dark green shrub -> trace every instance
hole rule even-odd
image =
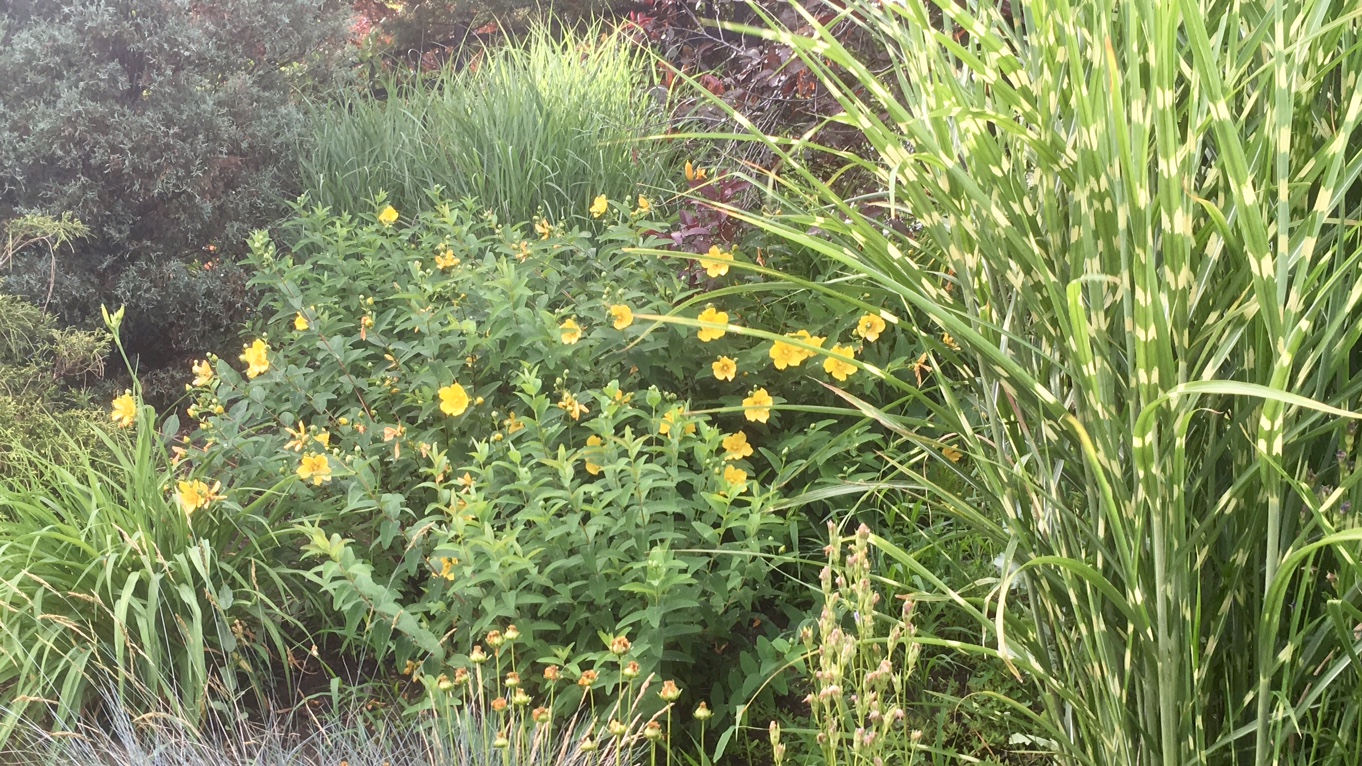
[[[203,256],[207,247],[222,248],[206,256],[211,261],[233,253],[248,231],[274,219],[280,198],[296,190],[296,145],[307,123],[298,96],[331,79],[331,59],[342,49],[338,11],[313,0],[215,0],[193,3],[170,0],[12,0],[0,8],[0,188],[0,218],[28,211],[71,211],[92,229],[73,257],[59,258],[52,308],[66,322],[92,322],[98,303],[128,303],[128,349],[156,365],[177,354],[185,337],[194,336],[196,347],[227,329],[202,322],[204,317],[239,315],[245,297],[211,273],[190,274],[169,264]],[[8,278],[8,291],[42,299],[50,284],[47,258],[19,255]]]

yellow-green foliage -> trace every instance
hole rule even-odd
[[[9,469],[8,453],[15,447],[22,446],[59,463],[66,454],[67,439],[87,436],[91,423],[103,416],[91,408],[79,393],[66,387],[65,380],[102,374],[110,340],[105,333],[55,329],[50,318],[37,307],[17,297],[0,294],[0,475]]]

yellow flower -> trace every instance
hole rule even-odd
[[[720,249],[717,245],[712,245],[707,254],[699,259],[709,277],[716,278],[727,274],[729,270],[729,263],[733,261],[733,255]]]
[[[748,397],[743,400],[745,410],[744,415],[749,421],[767,423],[770,415],[770,408],[773,403],[773,399],[764,387],[757,389]]]
[[[859,320],[854,333],[869,342],[875,342],[886,327],[886,323],[880,316],[872,314],[865,314]]]
[[[195,363],[192,368],[195,375],[193,382],[193,386],[204,386],[210,383],[214,377],[214,370],[212,364],[207,360],[202,360]]]
[[[722,441],[722,445],[726,451],[724,457],[725,460],[737,460],[753,455],[753,449],[747,440],[745,432],[739,431],[726,437]]]
[[[308,330],[310,326],[309,322],[303,314],[300,312],[296,314],[293,324],[296,331],[301,332]]]
[[[300,451],[309,442],[308,428],[300,421],[296,430],[288,427],[284,425],[284,431],[289,435],[290,439],[285,445],[285,449],[296,451]]]
[[[851,363],[830,356],[825,358],[823,366],[825,371],[839,381],[844,381],[858,369]],[[854,358],[854,349],[850,346],[835,345],[830,350],[832,354],[844,356],[850,358]]]
[[[379,222],[386,226],[390,226],[399,219],[399,214],[392,205],[388,205],[379,213],[378,218]]]
[[[552,232],[552,225],[545,219],[539,219],[534,226],[535,231],[539,234],[541,239],[548,239]]]
[[[633,321],[633,314],[631,309],[627,305],[619,304],[609,306],[609,313],[614,320],[613,327],[618,330],[622,330],[629,326]]]
[[[204,481],[195,480],[191,481],[178,481],[176,499],[187,516],[199,509],[206,507],[219,498],[218,492],[221,488],[220,482],[216,483],[211,489]]]
[[[712,363],[712,369],[715,378],[721,380],[734,381],[737,369],[735,360],[722,355],[719,359]]]
[[[723,480],[733,489],[735,494],[741,494],[745,489],[748,476],[747,472],[734,466],[726,466],[723,472]]]
[[[440,410],[450,416],[459,416],[465,412],[470,402],[470,398],[464,388],[457,382],[441,388],[438,392],[441,401]]]
[[[768,353],[777,369],[783,370],[791,366],[798,366],[804,359],[803,350],[780,341],[775,341]]]
[[[112,400],[111,420],[123,429],[132,426],[136,419],[137,413],[137,403],[128,389],[124,394]]]
[[[561,323],[559,326],[562,331],[560,338],[563,344],[571,345],[576,343],[580,340],[582,333],[581,329],[574,319],[569,318]]]
[[[594,475],[600,474],[602,468],[599,464],[592,462],[591,458],[599,455],[599,450],[587,450],[591,457],[586,458],[585,463],[585,467],[589,474]],[[590,448],[597,448],[603,446],[603,441],[598,435],[590,435],[586,441],[586,445]]]
[[[957,449],[949,445],[942,448],[942,454],[949,460],[954,463],[959,462],[962,457],[962,453]]]
[[[441,566],[438,576],[451,581],[456,580],[456,575],[452,569],[459,563],[457,559],[452,557],[442,557],[439,559]]]
[[[726,325],[728,321],[728,313],[716,310],[710,305],[697,318],[701,322]],[[727,331],[723,328],[701,328],[698,332],[698,338],[704,343],[724,336]]]
[[[677,420],[685,414],[681,407],[676,407],[664,414],[662,422],[659,425],[659,433],[662,435],[669,435],[671,431],[672,426],[676,424]],[[693,423],[686,423],[683,429],[684,433],[689,434],[694,434],[697,426]]]
[[[314,485],[320,485],[331,480],[332,476],[331,470],[327,456],[323,454],[310,453],[303,456],[296,472],[300,479],[304,481],[311,479]]]
[[[513,434],[525,427],[524,422],[518,419],[515,413],[511,412],[508,417],[503,423],[506,429],[507,434]]]
[[[320,430],[313,438],[322,445],[324,449],[329,449],[329,441],[331,436],[328,430]]]
[[[245,347],[239,358],[248,365],[247,372],[248,378],[252,379],[268,371],[270,367],[270,362],[268,357],[269,347],[263,340],[257,339],[250,345]]]
[[[803,361],[815,355],[813,351],[775,340],[769,354],[778,370],[800,365]],[[815,347],[821,347],[826,338],[811,335],[807,330],[801,330],[789,336],[798,339],[805,343]]]
[[[686,179],[689,181],[706,180],[706,171],[701,168],[696,169],[688,159],[684,169]]]
[[[942,337],[942,344],[954,351],[959,351],[962,349],[949,333],[944,333]]]
[[[589,209],[590,214],[596,219],[608,211],[608,200],[606,196],[602,194],[597,196]]]
[[[441,253],[436,255],[435,259],[435,263],[438,268],[443,271],[460,265],[461,260],[454,256],[453,250],[447,249]]]
[[[651,210],[651,203],[647,198],[642,195],[639,195],[636,213],[643,214],[649,213]]]
[[[582,404],[570,393],[564,392],[560,401],[557,406],[562,409],[575,421],[579,420],[581,415],[589,412],[588,408]]]

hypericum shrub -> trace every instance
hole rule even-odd
[[[680,349],[702,342],[675,326],[651,327],[639,318],[665,311],[681,292],[673,264],[622,249],[640,243],[645,202],[595,240],[539,221],[533,231],[501,225],[494,218],[433,199],[430,212],[405,220],[389,205],[361,218],[300,210],[290,229],[296,249],[285,255],[262,233],[251,240],[263,310],[238,372],[226,359],[208,359],[194,366],[192,460],[232,492],[268,487],[289,476],[298,480],[287,502],[310,518],[308,552],[319,559],[313,575],[342,619],[325,618],[355,647],[400,662],[441,657],[449,640],[478,634],[499,621],[516,621],[531,659],[597,646],[599,632],[627,632],[645,669],[694,665],[776,593],[765,556],[791,541],[784,519],[769,510],[773,494],[759,482],[740,414],[723,430],[679,398],[648,384],[691,373],[696,363]],[[766,406],[753,405],[751,417],[769,417]]]
[[[358,94],[320,111],[301,172],[312,199],[341,212],[365,213],[375,193],[386,192],[395,207],[413,213],[428,206],[427,190],[439,186],[449,199],[475,198],[505,221],[528,221],[537,214],[585,226],[589,202],[600,193],[618,200],[645,194],[656,200],[670,178],[668,148],[638,140],[660,132],[666,114],[650,89],[650,70],[643,52],[621,37],[588,32],[557,37],[545,27],[536,27],[524,41],[486,52],[476,67],[388,80],[384,98]]]
[[[208,260],[239,254],[246,233],[275,219],[280,200],[297,192],[296,147],[307,124],[299,97],[332,80],[332,58],[343,52],[341,15],[335,4],[301,0],[213,0],[191,3],[174,0],[13,0],[0,9],[0,104],[0,158],[0,218],[23,212],[70,211],[92,229],[73,256],[59,258],[52,307],[63,320],[97,324],[98,304],[125,298],[129,311],[124,340],[144,364],[164,364],[187,338],[197,345],[214,338],[192,328],[207,316],[241,316],[241,297],[225,282],[167,302],[166,295],[185,290],[184,275],[167,264],[203,257],[207,245],[219,249]],[[50,281],[47,258],[20,256],[8,278],[8,291],[43,299]]]

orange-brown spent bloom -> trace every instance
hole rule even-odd
[[[675,702],[681,695],[682,691],[673,680],[668,680],[663,683],[662,688],[658,695],[666,702]]]
[[[582,672],[577,682],[580,687],[589,688],[595,683],[598,678],[598,673],[594,670],[587,670]]]
[[[543,672],[543,678],[547,681],[557,681],[561,679],[561,669],[555,665],[550,665],[545,668]]]
[[[617,636],[611,642],[609,647],[612,654],[619,656],[627,654],[631,648],[631,643],[627,637],[623,636]]]

